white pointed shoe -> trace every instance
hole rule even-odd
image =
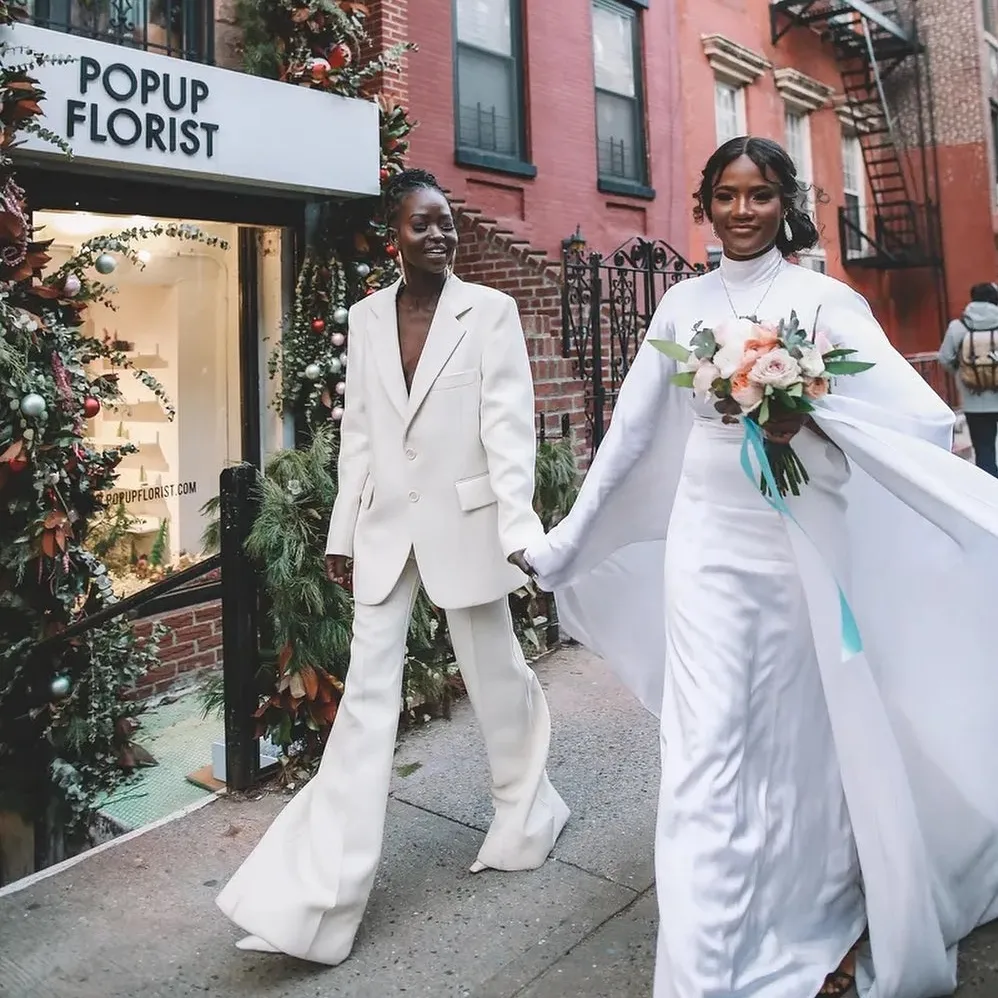
[[[236,942],[236,948],[245,951],[250,951],[279,954],[281,951],[260,937],[253,935],[249,935]]]
[[[470,866],[469,871],[470,873],[475,874],[482,872],[489,868],[479,860],[477,860]]]

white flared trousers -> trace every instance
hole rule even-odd
[[[218,897],[219,908],[237,925],[286,954],[324,964],[337,965],[349,956],[372,888],[380,858],[399,715],[406,637],[420,578],[415,563],[410,560],[389,597],[379,605],[356,604],[349,671],[344,694],[316,775],[281,813]],[[546,775],[551,720],[538,678],[527,665],[513,629],[507,600],[475,607],[447,611],[448,626],[459,668],[483,733],[491,774],[495,816],[477,857],[484,866],[501,870],[535,869],[545,862],[570,813]]]

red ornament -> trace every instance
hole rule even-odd
[[[314,318],[311,323],[311,327],[314,332],[320,334],[324,331],[326,326],[325,321],[321,318]]]
[[[8,461],[8,466],[11,472],[18,473],[26,469],[29,464],[27,457],[20,455]]]
[[[328,59],[330,66],[333,70],[339,70],[350,64],[352,60],[352,53],[348,45],[344,43],[338,43],[328,52]]]
[[[385,248],[385,251],[388,256],[392,258],[396,257],[398,253],[398,248],[392,243],[388,243]]]
[[[365,289],[365,296],[368,296],[374,293],[377,289],[373,287],[369,286]]]
[[[96,397],[89,396],[84,399],[83,406],[84,415],[88,418],[93,418],[101,411],[101,403]]]
[[[380,179],[382,183],[386,183],[389,179],[391,175],[390,171],[386,168],[382,168],[380,171]]]
[[[311,60],[310,71],[313,78],[317,82],[325,79],[330,70],[330,64],[325,59],[319,58],[315,58]]]

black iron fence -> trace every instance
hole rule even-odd
[[[215,16],[213,0],[28,0],[21,4],[30,23],[59,32],[87,37],[127,47],[145,50],[199,63],[210,64],[214,63],[214,32]]]
[[[565,242],[563,260],[563,356],[573,358],[576,374],[586,387],[586,414],[592,454],[601,442],[621,384],[642,341],[659,300],[669,288],[680,281],[706,272],[706,265],[690,263],[666,242],[637,237],[607,256],[594,252],[587,253],[579,236]]]

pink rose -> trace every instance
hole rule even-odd
[[[788,388],[800,379],[800,367],[797,361],[783,348],[770,351],[759,358],[755,363],[749,375],[749,380],[758,385],[780,389]]]
[[[829,381],[825,378],[817,378],[805,384],[804,391],[807,398],[814,401],[819,400],[827,395],[829,390]]]
[[[694,374],[693,385],[694,393],[705,397],[711,393],[713,382],[722,376],[717,366],[709,360],[701,361]]]
[[[752,412],[761,405],[764,395],[764,389],[751,381],[747,372],[741,372],[734,377],[731,384],[731,396],[745,412]]]

